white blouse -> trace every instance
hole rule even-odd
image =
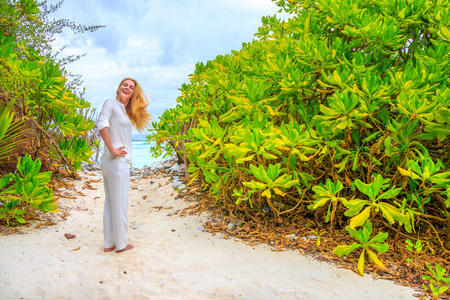
[[[99,131],[100,130],[108,126],[108,129],[113,148],[116,149],[124,146],[124,149],[127,153],[125,157],[128,163],[131,164],[133,160],[133,152],[131,138],[133,128],[132,123],[127,114],[124,104],[115,99],[109,99],[104,102],[96,124]],[[122,158],[119,156],[115,156],[111,155],[107,147],[105,146],[101,157],[102,169],[107,170],[110,164],[116,159]]]

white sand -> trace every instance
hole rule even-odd
[[[132,183],[129,216],[130,224],[141,225],[135,229],[129,228],[128,242],[134,244],[136,248],[124,253],[103,253],[102,219],[103,199],[103,181],[91,184],[97,190],[83,189],[83,184],[91,179],[100,179],[92,174],[82,174],[82,180],[74,181],[75,187],[65,195],[78,197],[74,199],[60,199],[61,207],[66,208],[70,215],[56,225],[35,229],[23,229],[24,233],[0,237],[0,299],[7,299],[415,299],[412,289],[396,285],[391,281],[375,280],[369,275],[362,277],[349,270],[340,269],[333,265],[317,261],[296,251],[272,252],[268,246],[262,245],[253,247],[240,242],[203,232],[199,228],[207,220],[207,215],[182,217],[174,213],[191,204],[175,198],[177,193],[168,182],[168,178],[146,178]],[[64,233],[74,234],[77,238],[65,239]],[[84,196],[77,196],[79,190]]]

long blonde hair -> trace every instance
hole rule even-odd
[[[118,96],[120,91],[120,87],[121,87],[124,81],[129,80],[133,81],[135,84],[132,97],[130,101],[126,107],[126,111],[132,123],[136,128],[137,130],[141,132],[149,126],[151,120],[151,116],[147,110],[147,105],[148,107],[149,102],[147,98],[139,84],[135,79],[130,78],[126,78],[121,81],[115,95]]]

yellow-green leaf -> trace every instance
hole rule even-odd
[[[355,227],[362,226],[370,216],[371,211],[371,207],[369,206],[370,207],[366,207],[362,212],[355,216],[350,220],[350,228],[354,229]]]
[[[383,264],[378,258],[376,254],[372,251],[368,249],[367,250],[369,258],[373,263],[381,268],[384,272],[388,272],[387,268],[383,265]]]
[[[240,164],[238,163],[243,163],[243,162],[252,160],[253,159],[255,155],[253,154],[254,155],[250,155],[246,157],[237,159],[236,162],[236,163]]]
[[[269,199],[271,198],[271,194],[270,189],[265,190],[262,194],[262,196],[264,196]]]
[[[365,257],[365,251],[364,248],[359,258],[357,266],[357,270],[360,276],[364,276],[364,271]]]
[[[280,190],[276,188],[273,188],[273,189],[275,193],[284,197],[286,194],[287,193],[285,193]]]
[[[327,198],[322,198],[322,199],[318,201],[315,203],[314,204],[312,207],[312,209],[315,209],[322,206],[331,199]]]

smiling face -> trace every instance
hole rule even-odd
[[[136,85],[134,81],[132,80],[127,79],[122,82],[117,91],[117,100],[118,100],[126,105],[130,100],[131,99]]]

